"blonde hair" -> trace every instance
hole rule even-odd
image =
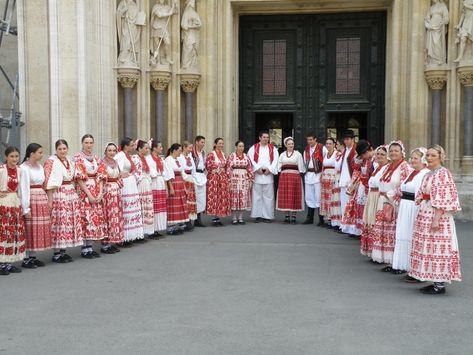
[[[422,164],[427,165],[427,161],[426,157],[427,153],[427,149],[423,147],[420,147],[413,150],[412,150],[410,155],[417,154],[420,156]]]
[[[445,151],[443,147],[437,144],[430,147],[428,148],[434,150],[438,152],[440,157],[440,162],[443,164],[445,160],[446,156],[446,155]]]
[[[191,145],[193,144],[188,141],[184,141],[182,144],[183,149],[184,148],[186,148]]]

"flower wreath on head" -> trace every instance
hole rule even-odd
[[[427,157],[426,159],[427,153],[427,148],[423,147],[419,147],[411,151],[411,155],[415,152],[417,151],[421,153],[422,154],[421,161],[422,164],[427,165]]]
[[[375,149],[376,150],[374,151],[376,155],[377,153],[380,149],[384,149],[386,152],[387,153],[388,153],[388,146],[385,144],[379,146]],[[389,156],[389,154],[387,154],[387,157],[388,161],[390,161]]]
[[[401,152],[403,157],[405,158],[406,154],[406,151],[404,145],[402,141],[398,140],[399,141],[391,141],[388,145],[388,152],[389,152],[391,145],[396,144],[394,145],[399,145],[401,148]]]

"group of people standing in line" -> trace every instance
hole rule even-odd
[[[172,236],[204,226],[202,213],[212,216],[212,226],[223,227],[221,218],[232,215],[232,225],[244,225],[243,211],[250,211],[255,223],[273,221],[275,208],[285,213],[284,224],[296,224],[296,215],[307,207],[309,212],[303,224],[312,224],[318,211],[318,226],[327,227],[360,239],[362,254],[368,256],[373,263],[387,264],[381,271],[404,275],[407,282],[433,281],[434,283],[421,289],[422,293],[439,294],[445,292],[445,282],[461,281],[458,246],[452,214],[460,209],[457,191],[451,173],[441,165],[446,155],[442,147],[418,148],[412,151],[407,163],[403,144],[398,140],[374,149],[365,139],[357,142],[353,131],[347,130],[341,142],[329,137],[323,146],[312,133],[307,136],[307,146],[302,154],[295,149],[294,138],[284,138],[285,151],[279,154],[266,131],[259,132],[259,141],[246,152],[244,142],[236,141],[234,153],[225,156],[223,138],[215,139],[213,148],[209,153],[205,152],[206,137],[197,136],[194,143],[172,144],[164,158],[162,144],[155,140],[146,141],[124,138],[119,145],[108,143],[101,158],[94,154],[94,138],[89,133],[82,138],[82,150],[70,158],[68,154],[68,143],[62,138],[55,143],[56,152],[41,165],[44,152],[39,143],[28,144],[23,162],[19,165],[20,151],[11,146],[5,150],[6,163],[0,166],[0,275],[22,272],[12,263],[22,260],[22,267],[32,269],[45,266],[36,256],[37,251],[53,249],[52,262],[67,263],[73,261],[67,253],[68,248],[81,246],[81,257],[88,259],[101,257],[93,248],[95,242],[100,242],[102,254],[113,254],[136,243],[163,238],[162,231]],[[279,175],[278,187],[275,195],[274,178]]]

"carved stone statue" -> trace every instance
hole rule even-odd
[[[150,45],[151,53],[150,64],[154,66],[159,65],[166,67],[173,63],[171,56],[171,47],[170,26],[169,24],[171,16],[177,13],[177,3],[173,0],[172,6],[168,5],[168,0],[157,0],[152,9],[150,23],[151,27],[150,38]]]
[[[182,59],[181,68],[186,71],[193,71],[198,72],[198,65],[199,45],[201,21],[200,17],[195,9],[195,0],[186,0],[186,7],[183,14],[181,22],[182,36]]]
[[[459,62],[465,59],[465,51],[468,44],[470,48],[473,41],[473,0],[463,0],[462,14],[458,25],[454,27],[457,31],[457,36],[456,43],[460,43],[459,44],[458,56],[455,62]],[[473,56],[470,50],[467,60],[472,60]]]
[[[426,56],[425,62],[426,66],[431,66],[446,64],[447,49],[446,51],[446,29],[449,22],[449,14],[448,9],[443,0],[433,0],[433,3],[426,16],[424,22],[426,30],[426,42],[425,46]]]
[[[140,47],[140,40],[141,26],[145,26],[145,14],[139,10],[138,6],[134,0],[121,0],[117,8],[116,18],[117,22],[117,30],[119,42],[119,46],[118,67],[138,67],[138,54]]]

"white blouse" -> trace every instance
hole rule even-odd
[[[131,173],[131,169],[132,167],[130,162],[123,151],[122,151],[118,153],[117,153],[114,158],[116,160],[121,171],[127,173]]]
[[[153,180],[159,176],[162,177],[166,180],[166,175],[167,177],[168,172],[164,159],[161,157],[158,158],[161,159],[163,166],[163,170],[165,171],[158,171],[156,164],[151,154],[150,154],[146,156],[146,160],[148,164],[150,171],[150,175]]]
[[[424,175],[430,171],[429,169],[425,168],[424,168],[410,181],[407,183],[403,182],[400,187],[401,191],[403,192],[407,192],[411,193],[416,194],[420,187],[421,186]],[[408,176],[405,181],[410,177]]]
[[[66,164],[62,162],[56,155],[52,155],[49,159],[53,161],[51,172],[47,182],[46,190],[49,190],[57,188],[61,186],[63,182],[69,182],[74,179],[75,165],[73,161],[66,156],[66,160],[69,164],[69,169],[66,168]]]
[[[371,176],[368,182],[369,188],[379,188],[380,180],[389,164],[386,164],[374,175]]]
[[[300,173],[304,173],[305,171],[305,167],[304,160],[302,154],[298,151],[294,151],[292,155],[288,158],[287,151],[285,151],[279,156],[278,161],[278,172],[282,172],[282,166],[287,165],[295,165],[297,166]]]
[[[20,167],[22,174],[22,178],[20,182],[21,200],[22,207],[25,215],[31,211],[30,206],[30,186],[39,185],[43,185],[45,180],[44,167],[40,164],[33,166],[28,162],[24,162]]]
[[[180,167],[177,162],[178,160],[173,158],[172,156],[168,156],[165,160],[165,165],[167,169],[168,173],[164,180],[168,181],[171,180],[175,178],[175,172],[180,172],[183,179],[184,180],[190,182],[194,182],[192,176],[185,173],[185,167],[179,161]]]

